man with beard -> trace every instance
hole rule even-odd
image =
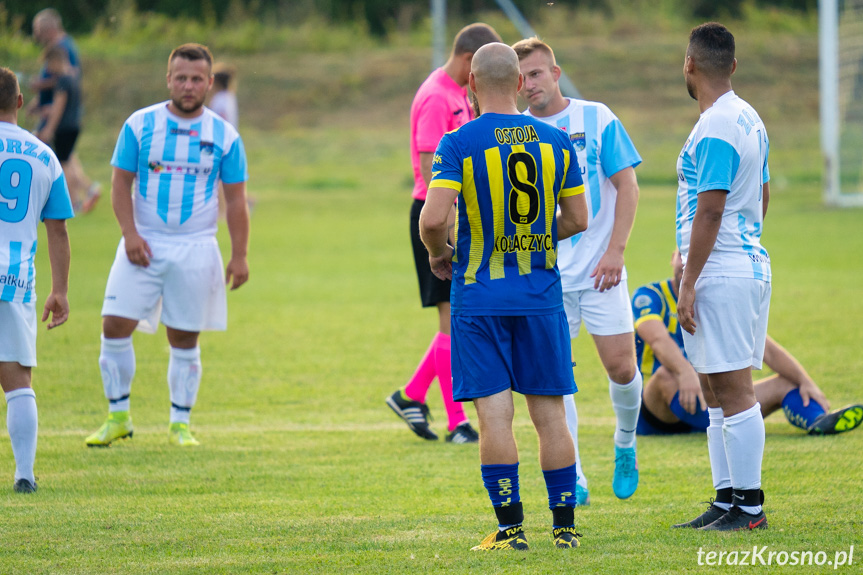
[[[170,100],[136,111],[123,125],[113,156],[112,203],[123,235],[108,279],[102,312],[103,328],[99,362],[110,415],[98,431],[86,438],[87,446],[107,446],[117,439],[133,436],[133,427],[129,413],[131,384],[136,365],[131,335],[136,328],[153,334],[159,321],[165,324],[171,350],[167,377],[171,399],[169,441],[180,446],[199,445],[189,430],[190,411],[195,402],[201,378],[201,363],[198,337],[201,330],[225,330],[227,321],[225,287],[229,281],[233,291],[248,280],[247,252],[249,228],[245,183],[248,178],[245,150],[236,129],[202,105],[213,82],[211,52],[200,44],[185,44],[175,49],[169,57],[167,78]],[[224,186],[227,223],[231,240],[231,258],[222,276],[222,260],[216,239],[219,180]]]
[[[767,529],[767,520],[762,507],[761,472],[765,441],[765,429],[760,405],[754,391],[751,369],[761,369],[765,348],[771,288],[771,260],[760,240],[769,199],[768,136],[764,125],[756,111],[733,92],[731,78],[737,67],[734,36],[723,25],[711,22],[692,29],[683,69],[687,91],[698,103],[701,114],[677,160],[678,189],[676,223],[677,245],[684,265],[676,311],[687,355],[699,377],[710,421],[706,435],[716,497],[712,508],[690,521],[676,525],[714,531]]]

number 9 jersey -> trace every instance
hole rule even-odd
[[[40,220],[48,219],[65,220],[74,216],[66,181],[59,162],[49,147],[26,131],[11,123],[0,122],[0,301],[24,303],[35,302],[35,257],[37,246],[37,227]]]
[[[557,242],[556,215],[558,199],[585,192],[575,152],[567,134],[558,129],[526,116],[487,113],[443,137],[434,156],[430,186],[449,188],[459,192],[451,303],[451,315],[523,316],[555,313],[563,310],[560,276],[557,266]]]

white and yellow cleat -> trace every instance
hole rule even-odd
[[[176,445],[184,447],[201,445],[192,435],[187,423],[174,422],[170,424],[169,431],[169,439],[170,443]]]
[[[113,442],[118,439],[131,438],[133,435],[133,429],[132,420],[127,410],[119,412],[112,412],[103,424],[97,431],[86,438],[84,443],[89,447],[108,447]]]

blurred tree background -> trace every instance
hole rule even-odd
[[[363,21],[372,35],[383,38],[396,29],[403,31],[419,23],[429,10],[429,0],[122,0],[7,0],[0,3],[0,9],[8,27],[29,33],[33,15],[45,7],[54,7],[63,15],[67,29],[73,33],[88,33],[123,9],[134,8],[139,12],[150,12],[172,17],[178,16],[204,19],[219,23],[231,21],[238,15],[266,20],[271,23],[296,25],[313,18],[333,23],[352,21]],[[745,0],[679,0],[679,9],[696,18],[742,17]],[[448,0],[447,5],[450,14],[464,17],[497,7],[495,0]],[[562,0],[553,3],[571,7],[589,8],[605,12],[610,16],[618,11],[627,9],[629,3],[610,0]],[[749,0],[759,7],[775,7],[808,12],[817,10],[817,0]],[[550,2],[531,0],[513,0],[528,18],[539,9]]]

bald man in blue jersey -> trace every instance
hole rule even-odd
[[[557,241],[586,229],[587,215],[584,188],[575,152],[565,133],[519,113],[515,101],[523,81],[515,52],[505,44],[491,43],[477,50],[472,61],[469,82],[482,116],[443,137],[434,156],[430,186],[420,221],[421,237],[428,250],[431,269],[441,279],[451,279],[453,395],[456,401],[473,400],[479,417],[481,473],[498,521],[498,528],[473,550],[528,549],[522,526],[524,515],[518,487],[518,452],[512,431],[513,391],[524,394],[540,443],[540,461],[548,492],[554,542],[559,549],[579,546],[574,524],[576,472],[573,442],[567,430],[563,395],[575,392],[568,333],[557,264]],[[447,243],[447,220],[457,197],[458,205],[455,248]]]

